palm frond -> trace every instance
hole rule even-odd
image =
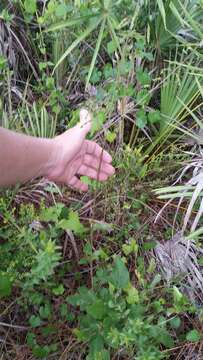
[[[37,107],[36,103],[34,103],[31,111],[29,107],[27,104],[25,108],[26,110],[26,114],[22,111],[19,113],[21,125],[26,134],[32,136],[46,138],[50,138],[54,137],[56,133],[57,115],[53,116],[49,114],[44,106],[39,110]]]
[[[172,239],[167,241],[163,243],[158,243],[154,250],[154,253],[158,266],[162,273],[163,278],[169,283],[177,278],[181,279],[181,288],[184,293],[187,294],[193,303],[203,303],[203,269],[198,262],[198,258],[203,254],[203,250],[196,246],[195,240],[186,240],[183,236],[182,232],[178,232]]]

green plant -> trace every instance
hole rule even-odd
[[[183,44],[187,44],[188,41],[195,40],[191,32],[191,25],[188,24],[186,20],[187,17],[186,14],[190,14],[191,18],[195,19],[197,16],[197,11],[196,4],[191,1],[184,1],[182,2],[178,0],[167,1],[157,0],[157,2],[153,3],[150,8],[151,14],[149,22],[150,30],[150,37],[152,41],[154,41],[158,52],[166,52],[166,50],[171,49],[173,50],[176,46],[180,46]]]
[[[50,26],[46,31],[59,31],[65,28],[73,29],[78,26],[82,27],[85,26],[84,30],[75,36],[76,38],[68,48],[57,62],[55,66],[55,70],[59,66],[70,53],[83,41],[84,41],[98,29],[99,32],[94,50],[92,59],[90,64],[86,81],[86,90],[88,86],[95,67],[99,51],[101,47],[102,41],[107,37],[107,33],[110,34],[114,50],[118,50],[121,55],[122,51],[120,45],[120,41],[116,31],[121,25],[115,14],[118,10],[120,5],[120,1],[103,0],[94,2],[94,7],[89,6],[89,4],[79,7],[79,12],[75,10],[76,16],[72,18],[56,24]],[[64,7],[63,15],[66,16],[66,8]],[[131,4],[132,9],[133,8],[133,4]]]
[[[151,161],[151,156],[154,157],[167,141],[170,140],[175,130],[177,135],[175,136],[173,141],[178,141],[176,140],[182,136],[178,135],[177,131],[187,119],[188,115],[195,112],[197,106],[196,106],[195,102],[198,98],[200,94],[200,90],[198,86],[198,81],[201,81],[201,74],[191,72],[189,64],[184,70],[182,66],[175,62],[170,62],[164,73],[164,77],[161,89],[161,97],[160,110],[159,127],[154,129],[155,131],[155,135],[151,144],[146,149],[143,156],[148,158],[147,162]],[[193,61],[190,57],[188,61]],[[183,61],[184,57],[180,60]]]
[[[80,341],[88,342],[89,352],[87,359],[111,359],[111,351],[118,351],[121,349],[124,356],[128,353],[135,358],[140,360],[149,359],[162,359],[164,357],[158,346],[162,344],[167,347],[172,345],[173,341],[167,329],[166,323],[159,312],[156,315],[154,311],[149,317],[150,309],[154,305],[147,302],[147,289],[139,290],[134,287],[130,281],[130,276],[123,259],[119,256],[115,256],[113,265],[103,269],[99,268],[93,280],[93,289],[81,287],[76,294],[67,298],[68,303],[74,306],[79,306],[81,313],[79,320],[79,328],[75,329],[74,333]]]

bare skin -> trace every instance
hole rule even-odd
[[[53,139],[44,139],[36,138],[17,133],[1,128],[0,129],[0,187],[6,187],[18,183],[22,183],[37,177],[45,177],[57,183],[65,184],[79,190],[88,191],[88,186],[80,181],[79,176],[84,175],[96,180],[104,181],[115,172],[111,164],[112,160],[111,156],[93,141],[86,140],[85,138],[91,127],[91,115],[84,108],[80,113],[80,122],[74,127]]]

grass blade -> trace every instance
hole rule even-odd
[[[101,25],[98,38],[97,41],[93,56],[89,70],[86,83],[86,89],[87,89],[95,64],[101,44],[102,39],[106,22],[106,18],[104,18]]]

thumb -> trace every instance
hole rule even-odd
[[[86,109],[81,109],[80,112],[80,121],[77,125],[80,129],[83,132],[84,136],[90,131],[92,124],[92,116],[90,112]]]

